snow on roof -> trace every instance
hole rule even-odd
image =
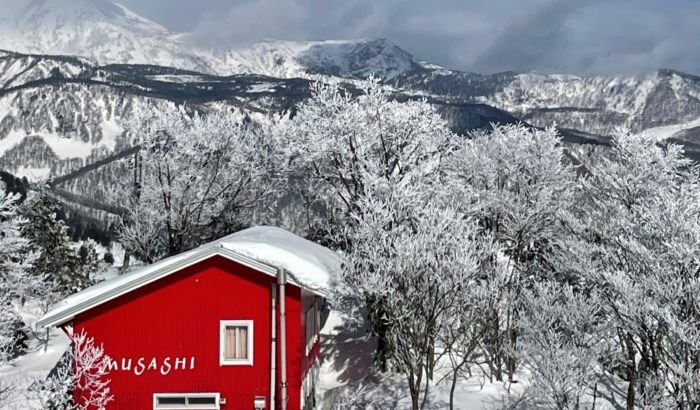
[[[222,247],[266,264],[285,269],[289,272],[293,280],[301,286],[317,292],[324,292],[328,290],[332,274],[340,271],[340,258],[336,253],[324,247],[300,237],[280,228],[264,226],[260,226],[247,229],[218,240]]]
[[[187,252],[167,258],[155,263],[94,285],[68,297],[51,308],[37,323],[37,327],[52,326],[67,322],[78,314],[191,265],[215,255],[220,255],[272,276],[276,275],[276,268],[283,268],[288,271],[290,282],[315,293],[323,295],[328,291],[332,275],[340,270],[340,258],[335,252],[280,228],[265,226],[260,226],[243,230]]]

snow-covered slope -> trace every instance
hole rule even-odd
[[[599,135],[609,135],[615,127],[626,126],[636,131],[667,125],[684,123],[700,116],[700,77],[672,70],[662,69],[645,75],[613,76],[579,76],[563,74],[522,73],[508,72],[487,75],[446,70],[426,64],[424,68],[399,79],[401,87],[430,95],[438,95],[464,101],[484,103],[505,111],[523,120],[538,126],[545,126],[556,123],[562,128],[575,129]]]
[[[0,54],[0,170],[36,183],[76,172],[87,165],[117,156],[106,165],[81,171],[74,177],[60,182],[60,188],[78,195],[89,195],[91,199],[120,205],[125,197],[113,188],[128,175],[129,158],[127,153],[130,146],[122,130],[125,119],[148,104],[166,102],[186,103],[193,110],[228,110],[240,114],[242,120],[252,119],[259,124],[273,117],[284,116],[294,104],[309,95],[309,83],[305,80],[283,80],[252,75],[229,77],[217,77],[164,67],[124,65],[103,67],[81,57],[29,55],[5,52]]]
[[[391,78],[418,67],[411,55],[388,41],[379,39],[297,42],[272,40],[226,48],[209,49],[196,46],[187,33],[175,33],[152,21],[137,15],[123,6],[108,0],[34,0],[17,15],[0,19],[0,48],[24,53],[77,55],[90,58],[101,64],[119,63],[160,65],[220,75],[254,73],[284,78],[329,75],[348,77],[365,77],[371,74]]]
[[[674,137],[678,137],[679,133],[683,133],[686,131],[694,129],[700,127],[700,117],[695,119],[684,123],[668,125],[659,127],[651,128],[644,130],[644,134],[649,138],[661,141]]]
[[[78,55],[88,57],[102,63],[118,63],[127,62],[139,64],[158,64],[198,69],[209,68],[194,55],[186,52],[176,33],[172,33],[160,25],[139,16],[122,6],[107,0],[34,0],[12,19],[5,20],[0,27],[0,48],[29,53]]]
[[[215,61],[229,73],[253,73],[283,78],[306,77],[317,75],[357,78],[364,78],[373,74],[389,80],[417,68],[418,64],[410,54],[389,41],[381,39],[361,39],[354,40],[310,41],[306,42],[292,41],[265,41],[223,50],[209,50],[208,60]]]
[[[518,74],[494,94],[479,96],[478,100],[505,110],[516,116],[539,126],[556,123],[563,127],[579,129],[598,134],[610,134],[615,126],[627,126],[636,131],[694,120],[700,113],[700,78],[671,70],[660,70],[644,76],[597,76],[581,77],[569,75],[549,75],[533,73]]]
[[[52,76],[66,78],[77,78],[90,72],[93,69],[91,63],[87,60],[79,58],[68,58],[58,57],[50,58],[31,55],[18,55],[8,52],[0,52],[0,90],[5,90],[20,86],[34,81],[52,77]]]

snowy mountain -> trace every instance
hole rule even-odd
[[[82,58],[29,55],[6,52],[0,55],[0,168],[35,181],[63,174],[129,147],[120,124],[129,115],[149,103],[160,101],[186,102],[194,109],[232,109],[241,111],[242,116],[288,111],[292,105],[308,95],[308,82],[301,80],[288,80],[254,76],[224,78],[154,66],[99,66]]]
[[[581,76],[531,73],[503,73],[488,75],[433,70],[414,74],[401,79],[401,87],[467,101],[484,103],[496,107],[537,126],[544,126],[555,123],[564,128],[578,129],[592,134],[609,135],[616,127],[625,126],[637,131],[668,125],[685,123],[700,118],[700,77],[672,70],[660,70],[641,76]]]
[[[0,56],[0,168],[35,181],[64,174],[102,157],[113,154],[127,147],[120,124],[127,116],[151,102],[159,101],[186,102],[191,109],[234,109],[257,121],[265,121],[268,116],[288,116],[295,105],[310,95],[310,81],[303,79],[287,79],[248,74],[224,77],[166,67],[137,65],[115,65],[101,66],[83,58],[62,56],[29,55],[5,51]],[[492,122],[514,122],[518,119],[484,104],[452,103],[434,97],[433,101],[460,132],[485,126]],[[410,93],[397,93],[397,98],[416,98]]]
[[[178,40],[178,35],[151,21],[139,16],[120,5],[106,0],[33,0],[29,5],[11,19],[2,22],[0,28],[0,48],[28,53],[47,54],[80,55],[104,63],[118,63],[125,62],[146,64],[151,63],[174,66],[178,66],[202,70],[208,67],[190,53],[184,52],[183,44]]]
[[[538,126],[544,126],[555,122],[563,128],[576,129],[595,134],[608,135],[617,126],[627,126],[636,131],[662,126],[680,124],[700,118],[700,77],[670,70],[661,70],[641,76],[596,76],[584,77],[562,74],[516,73],[510,72],[485,75],[448,70],[436,65],[417,61],[412,55],[386,40],[372,39],[302,42],[270,40],[224,48],[206,48],[193,44],[188,33],[175,33],[108,0],[34,0],[16,15],[0,21],[0,49],[39,54],[79,55],[93,60],[98,64],[151,64],[222,76],[252,74],[281,78],[302,78],[333,82],[376,75],[406,92],[464,103],[481,103],[497,108]],[[64,75],[70,74],[70,69],[66,68]]]
[[[221,75],[252,73],[285,78],[318,76],[365,77],[373,73],[385,78],[391,78],[418,67],[412,56],[386,40],[376,39],[307,42],[269,41],[240,45],[236,47],[211,49],[194,45],[187,33],[175,33],[154,22],[137,15],[121,5],[105,0],[34,0],[18,14],[0,21],[0,49],[38,54],[78,55],[92,59],[101,64],[152,64]]]
[[[700,78],[671,70],[660,70],[644,76],[600,76],[582,77],[562,75],[520,74],[498,92],[490,96],[480,97],[482,101],[501,108],[537,125],[549,124],[555,122],[568,128],[575,128],[601,134],[609,134],[614,126],[626,126],[638,131],[659,126],[686,122],[700,117]]]
[[[252,73],[283,78],[303,77],[312,78],[319,76],[354,78],[365,78],[373,74],[389,80],[418,68],[419,65],[410,54],[392,43],[382,39],[362,39],[360,40],[341,40],[306,42],[280,41],[265,41],[223,50],[209,50],[208,61],[215,61],[217,66],[226,68],[217,70],[219,74],[244,73]]]

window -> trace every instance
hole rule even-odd
[[[305,319],[306,347],[305,351],[307,356],[310,354],[317,340],[316,312],[317,310],[314,305],[307,312]]]
[[[323,309],[323,299],[317,297],[313,305],[308,309],[305,319],[305,339],[306,343],[305,352],[308,357],[317,342],[318,342],[321,329],[321,313]]]
[[[159,410],[184,410],[195,409],[220,410],[220,400],[219,393],[189,393],[187,394],[154,394],[154,409]]]
[[[253,320],[225,320],[220,322],[220,365],[253,365]]]

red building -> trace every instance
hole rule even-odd
[[[39,326],[57,326],[77,332],[84,331],[105,349],[110,358],[110,387],[115,399],[107,409],[209,409],[240,410],[281,408],[285,370],[287,409],[294,410],[312,407],[319,351],[319,339],[325,295],[330,275],[340,267],[334,252],[278,228],[257,227],[248,229],[195,249],[98,284],[69,297],[54,307],[39,322]]]

